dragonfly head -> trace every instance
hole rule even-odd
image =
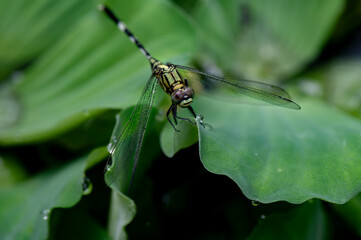
[[[193,99],[194,93],[193,89],[190,87],[187,86],[180,88],[173,92],[173,93],[171,96],[172,103],[177,105],[183,108],[187,107],[191,104]]]

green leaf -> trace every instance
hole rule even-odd
[[[360,122],[329,106],[313,100],[301,102],[302,109],[298,111],[273,107],[247,106],[220,102],[209,99],[199,100],[196,109],[203,109],[204,121],[210,124],[212,129],[199,127],[200,156],[205,167],[211,172],[226,175],[236,182],[246,196],[250,199],[266,203],[283,200],[293,203],[300,203],[312,198],[317,198],[336,203],[344,203],[361,191],[361,166],[360,162],[361,126]]]
[[[30,2],[25,0],[20,0],[15,2],[10,0],[2,0],[0,3],[0,34],[1,38],[0,43],[0,78],[5,76],[15,69],[27,63],[46,50],[51,46],[70,28],[90,10],[96,5],[97,0],[86,1],[78,0],[51,1],[49,0],[35,0]]]
[[[215,1],[205,4],[201,4],[197,10],[197,19],[203,31],[204,37],[205,55],[210,56],[222,69],[243,75],[247,78],[277,78],[290,76],[314,59],[320,51],[329,33],[343,9],[344,1],[336,0],[310,0],[300,1],[296,0],[288,1],[281,0],[271,1],[264,0],[254,1],[247,1],[234,0],[221,2]]]
[[[21,107],[17,98],[13,90],[10,85],[11,84],[0,84],[0,133],[2,129],[12,125],[13,124],[19,119],[21,110]]]
[[[68,208],[74,205],[79,201],[83,194],[83,182],[84,174],[87,164],[94,164],[94,162],[98,162],[104,158],[106,152],[104,148],[102,149],[96,149],[87,156],[64,166],[60,168],[49,170],[33,178],[12,187],[0,190],[0,239],[46,239],[48,232],[48,221],[53,208]]]
[[[167,122],[162,130],[160,137],[160,142],[163,153],[168,157],[172,157],[180,150],[191,146],[198,141],[197,135],[197,131],[196,127],[188,122],[184,121],[180,121],[177,127],[180,132],[176,132],[171,125]]]
[[[43,140],[65,131],[95,114],[100,114],[105,108],[123,108],[134,105],[151,73],[147,60],[125,34],[120,32],[114,24],[101,12],[94,6],[93,10],[89,13],[68,32],[64,32],[63,38],[31,67],[26,72],[20,84],[16,85],[15,91],[21,105],[21,116],[15,124],[0,129],[0,144],[16,144]],[[108,1],[109,6],[128,26],[153,56],[165,61],[172,60],[179,62],[185,62],[194,51],[196,39],[190,23],[186,19],[183,14],[166,1]]]
[[[26,177],[26,173],[22,166],[16,161],[11,157],[6,155],[4,157],[3,153],[0,157],[0,188],[3,187],[12,185],[15,183],[25,179]]]
[[[327,225],[326,216],[320,201],[312,201],[301,205],[286,213],[275,214],[268,216],[262,216],[258,224],[249,237],[250,240],[257,239],[325,239],[329,239],[329,232]]]
[[[111,205],[109,217],[108,232],[109,236],[111,236],[111,239],[127,239],[127,236],[125,232],[125,226],[130,223],[130,221],[134,218],[136,211],[136,207],[134,201],[129,198],[120,192],[113,189],[111,199]]]

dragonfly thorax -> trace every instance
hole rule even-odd
[[[178,71],[175,65],[169,63],[165,64],[153,58],[149,61],[151,62],[152,70],[154,75],[157,79],[160,85],[165,92],[171,96],[172,103],[177,105],[181,107],[187,107],[191,104],[193,99],[194,93],[193,88],[189,87],[187,82]]]

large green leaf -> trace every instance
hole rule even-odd
[[[84,180],[84,172],[87,166],[98,162],[104,158],[107,151],[104,148],[95,150],[89,155],[60,168],[46,171],[23,183],[7,188],[0,190],[0,239],[46,239],[48,232],[48,221],[53,208],[68,208],[76,204],[80,199],[84,192],[83,186]]]
[[[14,144],[46,139],[66,130],[105,108],[123,108],[134,104],[151,73],[148,61],[129,40],[124,33],[119,32],[116,26],[101,12],[94,6],[93,10],[78,23],[74,27],[70,32],[65,32],[63,37],[55,47],[40,59],[35,65],[30,67],[14,90],[19,102],[21,111],[17,120],[10,125],[0,127],[0,144]],[[162,60],[176,60],[183,63],[195,48],[195,36],[190,24],[181,12],[176,10],[172,5],[165,1],[154,0],[145,2],[139,0],[135,1],[109,1],[109,6],[127,23],[129,27],[150,52],[156,57]],[[6,123],[10,121],[1,121]]]
[[[361,145],[361,126],[360,122],[325,104],[312,100],[301,102],[302,110],[298,111],[273,107],[247,106],[215,101],[211,99],[199,99],[196,109],[203,109],[203,114],[207,123],[211,124],[212,128],[199,127],[200,151],[201,159],[205,167],[211,172],[226,175],[236,182],[246,196],[251,199],[266,203],[283,200],[293,203],[300,203],[312,198],[317,198],[336,203],[344,203],[360,191],[361,187]]]
[[[289,1],[283,0],[270,1],[266,0],[233,0],[231,1],[202,1],[208,4],[200,4],[197,10],[197,19],[203,31],[205,40],[205,54],[211,56],[222,69],[241,74],[249,78],[264,78],[285,77],[293,74],[306,64],[314,59],[320,51],[332,27],[338,18],[343,8],[344,0],[307,0],[303,1],[293,0]]]
[[[182,149],[189,147],[197,142],[197,130],[195,126],[190,124],[190,123],[185,121],[181,121],[177,127],[180,132],[175,131],[171,125],[167,122],[162,130],[160,137],[160,143],[164,154],[169,157],[173,157],[175,153]]]
[[[0,3],[0,53],[0,78],[4,77],[16,68],[22,66],[35,58],[50,46],[54,44],[57,40],[66,30],[70,28],[92,8],[98,0],[85,1],[79,0],[66,0],[62,1],[40,0],[29,1],[23,0],[16,1],[8,0],[2,0]]]
[[[113,189],[111,199],[111,207],[109,212],[108,231],[109,236],[111,236],[111,239],[121,239],[119,240],[128,239],[124,228],[134,218],[136,211],[136,206],[133,200],[132,200],[117,190]]]

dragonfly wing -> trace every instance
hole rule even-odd
[[[123,128],[117,134],[113,135],[112,139],[118,139],[114,142],[111,142],[109,151],[111,155],[108,161],[105,174],[105,181],[109,186],[113,185],[120,189],[126,191],[130,188],[138,161],[141,147],[147,125],[150,115],[156,92],[158,85],[156,78],[152,75],[142,92],[141,96],[133,110],[129,119]],[[114,137],[118,134],[118,138]]]
[[[224,77],[213,74],[205,73],[193,68],[183,66],[179,65],[175,65],[177,69],[180,69],[180,74],[187,75],[186,71],[198,74],[199,75],[201,83],[208,91],[220,91],[224,90],[232,93],[237,95],[238,94],[246,95],[253,98],[261,100],[268,103],[282,107],[294,109],[300,109],[299,105],[291,100],[289,94],[285,90],[280,87],[273,85],[265,83],[260,82],[241,79],[236,79]],[[194,81],[190,78],[190,82]],[[181,71],[185,69],[185,72]]]

